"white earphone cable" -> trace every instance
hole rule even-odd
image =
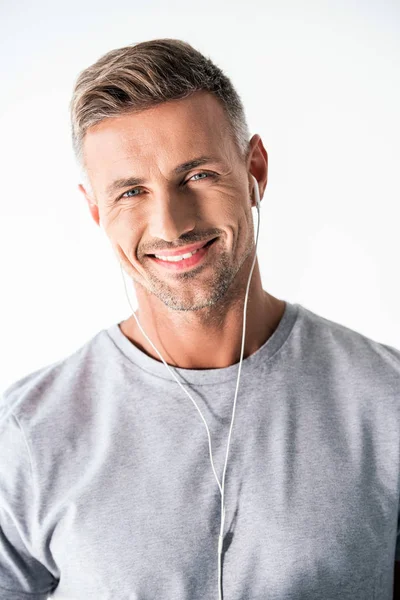
[[[258,212],[256,241],[253,261],[248,280],[245,297],[243,316],[243,323],[242,340],[240,361],[231,421],[227,445],[226,455],[221,485],[215,470],[212,453],[212,447],[210,434],[208,426],[198,406],[195,401],[183,386],[173,371],[163,358],[158,350],[149,338],[143,329],[137,317],[130,301],[121,263],[120,266],[126,294],[131,309],[134,317],[142,333],[159,356],[163,363],[192,402],[199,413],[206,427],[208,437],[211,466],[221,494],[221,523],[218,544],[218,580],[219,600],[222,600],[222,582],[221,561],[223,542],[223,535],[225,519],[224,494],[225,488],[225,478],[229,451],[231,436],[235,414],[237,396],[238,392],[244,348],[246,324],[246,315],[249,287],[257,256],[257,250],[259,233],[260,215],[260,203],[258,183],[254,176],[252,176],[254,183],[254,190],[256,198],[256,207]]]

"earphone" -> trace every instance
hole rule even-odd
[[[222,580],[221,561],[223,545],[223,537],[225,518],[224,493],[225,487],[225,477],[231,436],[235,414],[237,396],[240,378],[244,349],[246,322],[246,313],[249,287],[257,256],[257,250],[259,233],[260,217],[260,197],[258,183],[254,176],[250,174],[253,180],[254,184],[253,188],[256,202],[256,207],[258,214],[256,240],[254,256],[247,284],[245,298],[243,316],[242,343],[238,375],[233,406],[231,423],[229,433],[224,467],[221,485],[216,473],[213,461],[210,433],[206,422],[198,406],[187,390],[184,388],[169,365],[165,361],[157,349],[144,331],[137,317],[130,301],[121,263],[120,266],[126,294],[128,301],[134,317],[141,331],[150,344],[157,353],[164,364],[188,397],[193,402],[205,425],[208,437],[211,466],[221,494],[221,518],[220,531],[218,539],[218,586],[219,600],[222,600]]]

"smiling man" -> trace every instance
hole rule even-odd
[[[267,155],[259,135],[252,136],[248,160],[242,160],[230,131],[221,101],[207,91],[198,91],[187,98],[166,102],[140,112],[107,119],[91,127],[84,138],[83,149],[90,188],[80,187],[87,199],[92,216],[97,224],[101,223],[125,271],[135,281],[141,323],[151,340],[163,348],[170,364],[184,368],[203,369],[227,367],[239,361],[245,287],[254,253],[254,232],[250,196],[252,185],[249,173],[253,173],[259,182],[262,194],[267,183]],[[284,303],[263,290],[258,267],[251,286],[245,357],[253,354],[275,330],[284,310]],[[132,318],[121,324],[123,333],[148,354],[157,357]],[[196,250],[196,255],[175,260]]]
[[[0,422],[0,596],[12,600],[58,598],[94,600],[172,599],[279,600],[393,600],[394,564],[400,557],[398,533],[400,465],[400,351],[318,315],[299,304],[279,299],[263,289],[254,242],[253,210],[266,195],[269,159],[259,134],[250,137],[241,100],[225,73],[186,42],[164,38],[111,51],[78,75],[71,104],[74,149],[84,175],[79,186],[95,223],[103,228],[122,270],[134,285],[138,307],[126,320],[102,330],[74,353],[19,380],[4,392]]]

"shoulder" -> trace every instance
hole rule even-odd
[[[400,349],[371,338],[349,327],[319,315],[300,304],[299,314],[301,325],[300,329],[303,343],[307,345],[309,350],[323,357],[336,358],[353,366],[369,368],[373,365],[377,370],[381,369],[385,374],[390,373],[394,377],[400,377]]]
[[[87,379],[99,369],[101,369],[98,359],[101,354],[113,347],[106,333],[103,329],[70,354],[59,360],[43,366],[36,370],[28,373],[12,383],[0,392],[0,428],[9,420],[10,416],[19,421],[30,421],[37,413],[39,404],[42,412],[46,409],[46,405],[58,405],[73,391],[82,390]]]

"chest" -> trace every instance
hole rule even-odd
[[[344,418],[342,410],[329,410],[311,400],[299,409],[288,396],[280,411],[271,405],[255,412],[239,408],[233,430],[226,474],[223,579],[224,594],[229,600],[260,599],[340,599],[364,600],[391,597],[377,594],[390,587],[391,553],[395,545],[398,469],[394,441],[384,437],[369,413],[356,411]],[[98,448],[76,472],[74,484],[68,496],[59,505],[57,524],[52,537],[53,554],[62,574],[61,582],[55,597],[63,598],[63,581],[76,585],[76,597],[141,599],[159,597],[179,599],[215,598],[217,591],[217,543],[220,524],[220,493],[211,469],[205,426],[196,427],[184,411],[180,427],[173,426],[173,416],[155,414],[153,423],[132,419],[130,426],[113,432],[113,442],[106,447],[99,442]],[[216,419],[211,427],[213,455],[217,474],[221,481],[230,421]]]

